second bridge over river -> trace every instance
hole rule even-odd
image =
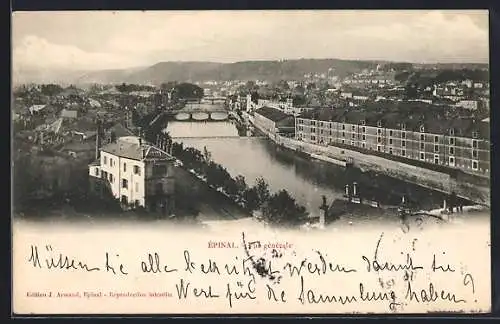
[[[194,104],[190,103],[183,108],[179,110],[173,110],[166,113],[171,116],[178,121],[223,121],[228,119],[231,114],[223,105],[217,104],[196,103]]]
[[[227,111],[216,111],[210,112],[206,111],[188,112],[182,110],[175,112],[170,112],[170,115],[174,117],[175,120],[180,121],[223,121],[228,119],[229,115]]]

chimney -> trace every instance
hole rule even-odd
[[[319,226],[320,228],[324,228],[325,226],[325,222],[327,210],[325,209],[320,209]]]
[[[324,227],[326,223],[326,217],[329,207],[328,209],[328,205],[326,201],[326,197],[324,195],[322,198],[323,201],[321,207],[320,205],[320,209],[319,224],[320,228],[324,228]]]

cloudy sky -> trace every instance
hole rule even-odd
[[[487,62],[489,54],[488,45],[488,11],[250,11],[106,12],[89,11],[85,12],[15,12],[12,21],[13,68],[108,69],[150,65],[162,61],[204,61],[231,62],[249,60],[310,58],[373,59],[419,62]]]

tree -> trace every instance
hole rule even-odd
[[[234,180],[228,173],[223,182],[223,187],[225,191],[228,195],[234,196],[238,194],[238,188],[235,180]]]
[[[289,193],[285,190],[281,190],[277,193],[272,195],[262,209],[264,219],[268,221],[269,223],[279,225],[298,225],[307,219],[308,214],[304,206],[301,206],[296,203],[295,199],[291,197]]]
[[[268,184],[265,180],[264,178],[260,177],[256,179],[256,181],[255,188],[258,199],[258,205],[260,206],[264,204],[270,197],[269,185]]]
[[[399,63],[394,63],[396,62],[392,63],[385,64],[382,66],[382,70],[387,72],[393,70],[397,72],[402,71],[411,71],[413,68],[413,64],[409,63],[403,63],[405,62]]]
[[[118,89],[118,91],[123,93],[124,92],[129,92],[127,91],[128,89],[127,84],[125,83],[120,84],[122,85],[116,85],[115,87],[117,91]]]
[[[181,99],[199,99],[203,98],[204,94],[204,90],[198,86],[190,83],[182,83],[175,86],[175,92],[177,97]]]
[[[204,159],[206,163],[209,163],[211,160],[211,154],[208,150],[206,146],[204,146],[203,153]]]
[[[15,97],[23,98],[27,96],[28,96],[30,92],[27,86],[25,85],[20,85],[22,86],[15,87],[13,91],[14,98]]]
[[[41,92],[43,95],[50,96],[54,96],[62,92],[63,90],[64,89],[60,86],[55,84],[49,84],[45,85],[45,84],[41,86]]]
[[[248,80],[245,86],[247,90],[248,91],[250,92],[258,90],[259,87],[257,86],[255,81],[250,80],[249,82]]]
[[[177,157],[181,157],[184,150],[183,145],[184,144],[180,143],[174,142],[172,145],[172,151],[173,155]],[[182,158],[181,159],[182,161]]]
[[[417,86],[414,84],[410,84],[412,85],[407,85],[405,88],[405,95],[406,99],[413,99],[417,98],[418,93]]]
[[[307,102],[306,97],[303,95],[295,95],[293,98],[293,105],[296,106],[302,106],[306,104]]]
[[[277,85],[278,89],[282,91],[285,91],[290,89],[290,88],[287,81],[284,80],[280,80]]]
[[[307,90],[314,90],[316,88],[316,84],[312,82],[310,83],[308,83],[306,87]]]
[[[303,96],[305,93],[305,87],[304,89],[303,85],[300,84],[298,85],[294,88],[292,93],[293,93],[294,96]]]
[[[227,170],[220,165],[211,161],[209,164],[205,164],[205,173],[208,183],[218,188],[222,188],[226,190],[230,194],[235,194],[235,184],[230,182],[234,182]]]
[[[160,85],[160,89],[162,90],[166,90],[169,91],[174,89],[177,83],[178,82],[174,82],[170,81],[170,82],[163,83]]]
[[[181,155],[182,155],[181,159],[186,165],[189,169],[192,169],[198,172],[202,171],[204,164],[204,160],[203,155],[199,150],[189,147],[182,151]]]
[[[253,91],[251,94],[251,100],[253,103],[257,103],[259,98],[260,98],[259,93],[257,91]]]
[[[406,71],[401,71],[403,72],[398,72],[394,77],[395,81],[402,83],[406,82],[410,76],[410,72]]]
[[[245,180],[244,176],[240,175],[239,175],[234,178],[237,192],[240,196],[244,196],[245,192],[247,191],[248,187]]]
[[[245,206],[247,210],[252,211],[257,210],[260,206],[259,201],[259,197],[257,191],[255,187],[251,187],[253,188],[248,188],[244,193],[243,197],[245,201]]]

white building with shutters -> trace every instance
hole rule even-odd
[[[107,144],[99,149],[99,158],[93,163],[89,165],[89,174],[93,191],[102,194],[107,190],[114,198],[119,199],[122,206],[127,207],[144,207],[150,210],[162,211],[164,213],[172,213],[174,204],[174,190],[175,186],[173,175],[175,158],[163,150],[135,136],[119,137],[116,142]]]

